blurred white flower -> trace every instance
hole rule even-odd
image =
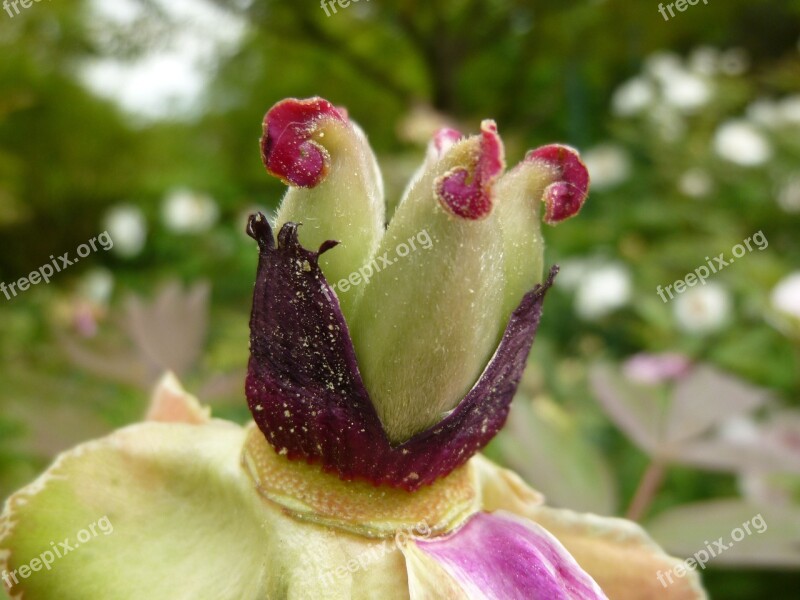
[[[737,415],[722,422],[717,429],[717,435],[720,440],[732,442],[738,445],[753,445],[759,442],[761,436],[758,425],[751,415]]]
[[[703,198],[709,195],[714,190],[714,182],[710,175],[704,170],[700,168],[692,168],[684,173],[680,178],[678,186],[681,192],[687,196],[694,198]]]
[[[450,128],[458,130],[459,126],[454,120],[427,104],[416,104],[410,110],[398,123],[396,130],[400,139],[425,147],[438,130],[444,128]]]
[[[637,114],[650,105],[655,100],[655,93],[654,86],[646,79],[642,77],[635,77],[623,83],[614,93],[612,99],[612,109],[613,113],[621,116],[628,116]]]
[[[749,56],[746,50],[742,48],[732,48],[724,52],[720,58],[720,69],[724,74],[732,76],[738,76],[744,74],[748,69],[750,62]]]
[[[630,271],[623,265],[618,263],[608,263],[594,267],[584,275],[577,288],[575,299],[575,309],[578,315],[587,320],[592,320],[601,318],[628,303],[632,294],[632,287]]]
[[[800,271],[791,274],[780,281],[773,290],[771,294],[771,303],[773,308],[779,312],[800,319]]]
[[[558,275],[559,287],[566,291],[575,291],[585,276],[593,267],[594,261],[590,259],[566,259],[559,262],[560,271]]]
[[[725,160],[744,166],[757,166],[765,163],[772,157],[772,149],[770,143],[758,129],[745,120],[736,120],[723,123],[715,133],[713,143],[716,153]]]
[[[83,338],[90,338],[95,336],[99,330],[100,323],[105,319],[114,284],[113,274],[105,268],[97,268],[89,271],[81,277],[74,294],[69,301],[56,307],[56,314],[59,319],[79,336]]]
[[[664,98],[671,105],[685,112],[691,112],[707,104],[711,98],[712,92],[710,85],[699,76],[680,70],[668,75],[668,79],[663,82],[664,88]]]
[[[780,207],[788,213],[800,213],[800,174],[795,174],[788,179],[778,192],[777,201]]]
[[[660,104],[653,109],[650,113],[650,118],[657,128],[659,133],[664,140],[672,142],[679,140],[686,133],[686,124],[680,113],[673,106],[666,104]]]
[[[723,327],[728,320],[731,310],[731,304],[729,295],[726,289],[717,283],[710,283],[704,286],[690,288],[675,299],[674,310],[674,315],[678,325],[683,330],[690,333],[710,333]]]
[[[792,505],[799,489],[800,478],[795,475],[781,473],[745,472],[738,476],[738,485],[740,492],[746,500],[762,505],[783,506],[788,507]]]
[[[714,47],[708,46],[702,46],[695,49],[689,57],[689,67],[692,71],[701,75],[709,77],[717,74],[719,69],[720,51]]]
[[[652,76],[663,84],[667,84],[674,76],[686,73],[680,58],[678,55],[670,52],[658,52],[649,56],[645,62],[645,70]]]
[[[787,124],[796,125],[800,125],[800,94],[796,94],[784,98],[780,103],[779,110],[782,121]]]
[[[128,204],[123,204],[111,208],[106,214],[104,220],[104,228],[109,234],[114,243],[112,250],[123,257],[130,258],[139,254],[144,247],[147,235],[147,225],[144,215],[140,209],[134,205]]]
[[[591,177],[592,187],[596,190],[611,188],[625,181],[630,173],[630,159],[625,149],[617,144],[606,143],[593,147],[581,155]]]
[[[86,273],[79,284],[78,289],[79,295],[83,298],[99,304],[107,304],[113,291],[114,283],[114,279],[113,275],[108,269],[102,268],[96,268]]]
[[[793,126],[800,125],[800,94],[788,96],[779,101],[775,101],[771,99],[762,98],[752,103],[747,110],[747,118],[756,124],[771,128],[778,128],[786,125]]]
[[[778,106],[773,100],[766,98],[759,98],[748,106],[746,112],[747,118],[757,125],[772,128],[779,126],[781,122],[781,112]]]
[[[773,460],[763,468],[752,469],[741,472],[739,478],[740,489],[746,498],[767,504],[777,504],[790,505],[793,499],[800,490],[800,418],[800,411],[793,409],[783,409],[770,413],[764,421],[757,423],[751,420],[751,426],[755,431],[743,441],[752,448],[771,453]]]
[[[165,225],[168,229],[176,233],[197,233],[207,231],[216,223],[219,213],[217,205],[210,196],[186,189],[178,189],[169,193],[164,202],[162,209],[162,218]]]

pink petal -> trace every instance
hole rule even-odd
[[[432,560],[463,590],[465,597],[505,600],[513,598],[523,598],[527,600],[562,600],[606,599],[606,596],[596,583],[577,563],[556,538],[537,524],[501,511],[493,514],[479,513],[458,532],[445,538],[415,542],[415,547]],[[417,575],[413,570],[414,566],[425,563],[419,560],[412,562],[412,579]],[[432,580],[423,573],[422,579]]]
[[[691,359],[681,354],[668,352],[659,354],[639,353],[628,359],[623,366],[624,374],[628,379],[637,383],[652,385],[675,381],[684,378],[690,373],[692,366]]]

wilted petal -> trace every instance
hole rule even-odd
[[[281,508],[259,496],[241,464],[245,430],[218,420],[210,424],[148,423],[130,427],[66,453],[37,481],[10,497],[0,520],[0,574],[15,573],[16,581],[9,576],[12,598],[56,598],[67,600],[173,600],[177,597],[234,600],[273,598],[305,599],[380,598],[404,600],[409,596],[404,557],[391,540],[375,540],[340,532],[289,517]],[[46,569],[34,561],[57,549],[65,553]],[[22,579],[20,569],[26,565],[39,569]],[[73,551],[60,546],[66,540]]]
[[[666,572],[678,565],[680,561],[667,555],[648,535],[641,527],[630,521],[550,508],[537,501],[528,503],[520,502],[520,494],[496,494],[490,486],[485,488],[483,508],[488,511],[508,511],[537,523],[554,536],[566,549],[583,569],[595,580],[606,595],[613,600],[648,600],[652,599],[685,600],[695,600],[707,598],[697,575],[691,574],[665,589],[657,578],[659,571]],[[491,482],[494,478],[485,474],[480,481]]]
[[[177,585],[185,597],[210,597],[234,600],[256,596],[265,590],[262,551],[266,533],[257,525],[262,520],[248,480],[239,463],[244,431],[236,426],[217,423],[206,425],[148,423],[125,428],[99,441],[88,443],[62,455],[44,475],[9,499],[0,522],[0,568],[19,574],[10,592],[29,598],[59,598],[81,600],[173,599]],[[19,570],[56,549],[66,554],[52,559],[51,569],[42,569],[23,579]],[[67,539],[72,552],[59,544]]]
[[[156,386],[145,420],[169,423],[205,424],[209,422],[211,412],[209,407],[203,407],[194,396],[187,393],[181,386],[177,378],[171,373],[167,373]]]
[[[527,516],[545,528],[561,542],[577,561],[597,582],[610,599],[617,600],[697,600],[706,598],[698,573],[690,572],[682,578],[676,578],[672,584],[665,586],[659,581],[658,574],[668,572],[683,562],[666,554],[641,527],[630,521],[538,506],[528,510]]]
[[[528,600],[594,600],[607,598],[601,589],[579,566],[559,542],[542,527],[504,512],[492,514],[481,513],[472,518],[463,528],[448,537],[412,542],[404,549],[409,565],[409,581],[413,599],[430,597],[438,592],[440,582],[450,595],[444,597],[506,600],[510,598],[524,598]],[[430,583],[436,583],[438,587],[425,589]]]
[[[538,492],[531,488],[513,471],[500,467],[480,454],[472,458],[470,462],[477,477],[478,484],[481,490],[482,507],[486,508],[502,506],[513,513],[520,514],[530,506],[544,504],[544,497]]]

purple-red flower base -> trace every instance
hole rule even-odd
[[[316,253],[300,246],[295,223],[284,224],[276,242],[267,219],[260,213],[249,218],[248,234],[258,242],[260,254],[251,321],[251,353],[245,390],[255,422],[277,452],[290,458],[317,463],[346,480],[357,478],[413,491],[455,470],[486,445],[504,425],[538,326],[544,297],[559,269],[553,267],[546,282],[527,293],[510,319],[496,353],[475,386],[452,412],[436,425],[393,447],[386,435],[359,372],[352,340],[337,298],[318,265],[318,256],[336,245],[333,241],[325,242]]]

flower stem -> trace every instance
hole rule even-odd
[[[663,482],[665,474],[665,467],[661,462],[653,461],[649,465],[642,477],[632,500],[626,513],[626,518],[635,521],[640,521],[650,507],[658,492]]]

